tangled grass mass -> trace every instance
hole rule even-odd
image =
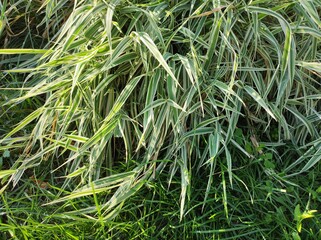
[[[222,1],[218,0],[157,0],[153,1],[117,0],[18,0],[1,0],[0,31],[0,239],[295,239],[321,239],[321,37],[321,0],[291,0],[287,1],[249,0]]]

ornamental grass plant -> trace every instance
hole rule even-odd
[[[166,0],[149,1],[121,0],[60,0],[32,1],[1,0],[0,29],[0,239],[295,239],[321,239],[321,138],[321,54],[321,0],[299,0],[279,1],[257,0],[220,1],[216,0],[188,1]]]

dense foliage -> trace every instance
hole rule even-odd
[[[224,1],[214,0],[193,1],[67,0],[28,1],[1,0],[0,29],[0,179],[0,239],[307,239],[321,238],[321,219],[319,211],[321,204],[321,106],[320,102],[321,44],[321,1],[279,1],[257,0]]]

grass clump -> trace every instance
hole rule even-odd
[[[1,51],[1,136],[1,192],[2,196],[0,230],[3,238],[22,239],[47,237],[51,239],[179,239],[246,239],[315,239],[320,236],[320,214],[316,211],[320,205],[320,95],[320,21],[318,12],[321,6],[320,1],[169,1],[53,1],[44,2],[2,1],[1,38],[5,43]],[[17,37],[11,33],[17,21],[24,27]]]

